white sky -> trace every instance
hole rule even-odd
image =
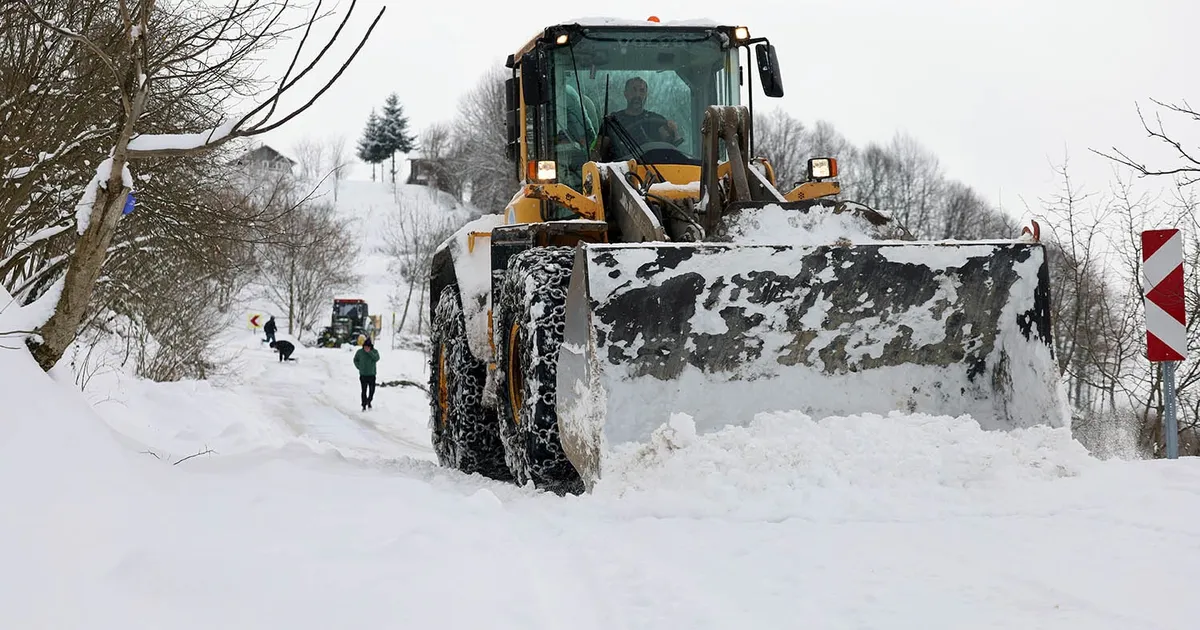
[[[520,4],[360,0],[353,23],[337,51],[347,51],[381,4],[389,5],[383,19],[353,65],[310,111],[261,139],[286,151],[300,137],[345,134],[352,148],[372,107],[380,107],[389,92],[397,92],[414,129],[452,118],[458,100],[490,65],[501,61],[545,25],[599,14],[636,20],[655,14],[663,20],[702,18],[749,26],[752,36],[768,36],[778,49],[786,93],[783,99],[766,99],[755,81],[755,105],[780,106],[808,123],[825,118],[856,144],[889,140],[896,131],[908,131],[939,157],[947,174],[970,184],[991,200],[1022,216],[1022,197],[1032,205],[1055,189],[1051,165],[1069,152],[1076,180],[1093,189],[1107,189],[1113,164],[1087,151],[1116,145],[1140,156],[1160,155],[1140,127],[1134,103],[1150,108],[1149,97],[1171,102],[1198,96],[1188,57],[1191,32],[1200,22],[1200,4],[1189,0],[908,0],[818,0],[743,2],[727,0],[605,0],[603,13],[590,4],[536,2]],[[364,166],[353,177],[369,175]]]

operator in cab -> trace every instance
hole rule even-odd
[[[640,77],[634,77],[627,80],[624,89],[627,107],[606,117],[601,126],[601,130],[597,137],[598,156],[601,161],[611,161],[627,159],[635,153],[644,144],[656,142],[664,142],[676,146],[683,142],[675,122],[667,119],[660,114],[644,108],[648,93],[648,83]],[[629,138],[638,145],[630,147]]]

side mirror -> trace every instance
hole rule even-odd
[[[776,51],[773,45],[766,43],[761,43],[756,46],[756,53],[760,78],[764,94],[769,97],[783,97],[783,86]]]
[[[520,118],[518,80],[515,76],[505,80],[506,140],[506,156],[511,161],[518,160],[520,131]]]
[[[521,65],[521,85],[523,97],[527,107],[533,107],[549,102],[549,81],[544,68],[540,51],[532,51],[522,56]]]

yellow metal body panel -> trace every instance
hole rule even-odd
[[[556,202],[571,209],[583,218],[591,220],[602,220],[603,212],[596,201],[564,184],[557,183],[549,184],[527,184],[523,191],[525,197]]]
[[[542,221],[541,203],[539,199],[526,196],[527,189],[524,186],[505,208],[505,224],[534,223]]]
[[[800,185],[785,194],[785,198],[789,201],[799,201],[839,194],[840,190],[840,186],[838,182],[834,181],[822,181],[820,182],[807,182]]]

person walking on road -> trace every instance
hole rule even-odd
[[[274,316],[271,316],[264,326],[263,329],[266,336],[266,341],[272,345],[276,340],[277,327]]]
[[[380,358],[379,350],[375,349],[370,339],[366,339],[353,358],[353,362],[359,373],[361,396],[361,402],[363,411],[371,408],[376,386],[376,365]]]

